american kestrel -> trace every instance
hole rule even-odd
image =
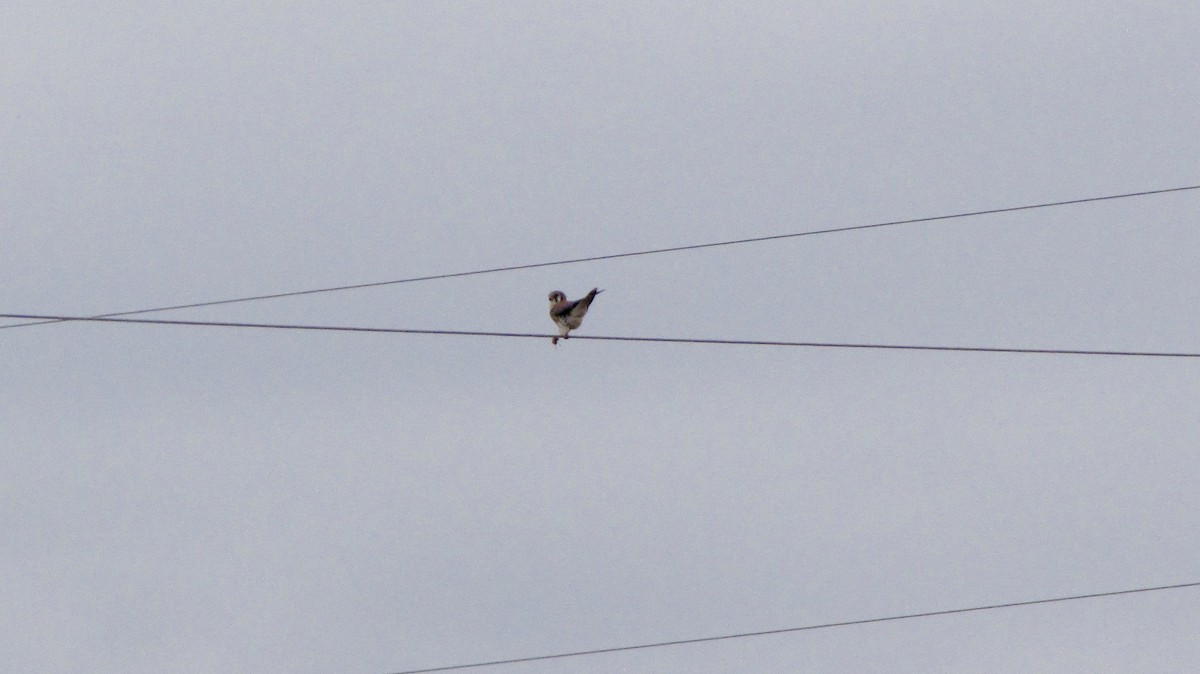
[[[586,296],[574,301],[568,301],[564,293],[560,291],[554,291],[549,294],[548,299],[550,303],[550,316],[559,329],[560,335],[552,338],[552,343],[556,345],[560,337],[564,339],[569,337],[569,331],[580,327],[582,320],[595,296],[603,291],[594,287]]]

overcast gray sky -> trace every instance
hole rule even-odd
[[[811,349],[360,334],[72,323],[0,330],[0,652],[11,671],[386,672],[1200,580],[1199,362],[1191,360]],[[0,9],[0,313],[92,314],[1200,184],[1200,6],[1193,2],[987,2],[630,3],[5,2]],[[1200,191],[156,314],[160,318],[552,333],[545,295],[603,287],[579,334],[1200,352]],[[1184,590],[500,667],[495,672],[1192,672],[1200,658],[1200,589]]]

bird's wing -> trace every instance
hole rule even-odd
[[[550,311],[551,315],[555,317],[564,317],[570,315],[571,316],[582,300],[568,301],[564,300],[554,305]],[[582,311],[586,312],[586,305]]]

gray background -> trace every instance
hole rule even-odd
[[[66,324],[0,330],[0,651],[10,671],[372,673],[1198,580],[1198,363],[1182,360],[794,349],[531,340]],[[1200,175],[1200,10],[1195,2],[837,2],[802,3],[6,2],[0,9],[0,311],[89,314],[1196,184]],[[159,314],[171,318],[551,333],[545,294],[603,288],[580,334],[1199,351],[1200,193],[1165,196]],[[1186,590],[497,668],[506,672],[1192,671],[1200,657],[1200,593]]]

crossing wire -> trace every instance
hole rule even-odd
[[[696,338],[577,335],[569,337],[570,341],[582,340],[737,346],[792,347],[980,353],[1137,357],[1170,358],[1200,358],[1200,352],[1187,352],[1001,347],[824,342]],[[358,333],[367,333],[548,339],[556,335],[537,333],[345,326],[209,321],[72,316],[6,313],[0,314],[0,318],[29,319],[37,320],[205,327]]]
[[[1023,211],[1166,194],[1200,189],[1200,185],[1186,186],[1007,207],[851,226],[662,248],[516,265],[364,283],[192,303],[94,315],[89,318],[106,318],[283,298],[436,280],[598,261],[771,241],[817,235],[847,232]],[[4,329],[59,322],[76,319],[58,319],[19,323],[0,327]]]
[[[860,625],[994,610],[1136,594],[1199,587],[1200,581],[1181,584],[1158,586],[1043,599],[1031,600],[962,608],[914,613],[769,630],[623,646],[560,653],[402,671],[394,674],[421,674],[550,660],[702,643]]]

